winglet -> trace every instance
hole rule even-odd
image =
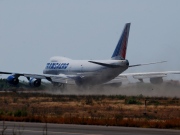
[[[126,23],[124,29],[117,45],[111,58],[111,59],[118,60],[122,60],[123,58],[123,61],[126,57],[126,52],[128,41],[130,27],[130,23]]]

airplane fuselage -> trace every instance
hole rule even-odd
[[[67,58],[61,57],[53,57],[55,58],[51,58],[50,62],[48,62],[44,70],[43,71],[44,74],[48,74],[57,75],[64,74],[73,76],[76,76],[77,75],[81,77],[78,80],[77,78],[75,83],[78,85],[92,85],[101,84],[111,80],[127,69],[128,67],[129,62],[126,60],[96,60],[96,62],[105,63],[113,65],[117,65],[120,67],[114,67],[112,68],[100,65],[99,65],[89,62],[89,60],[72,60]]]

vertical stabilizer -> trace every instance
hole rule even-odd
[[[118,60],[124,60],[126,57],[126,52],[128,41],[130,27],[130,23],[126,23],[124,29],[117,45],[111,58],[111,59]]]

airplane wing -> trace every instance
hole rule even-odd
[[[166,74],[180,74],[180,71],[165,71],[163,72],[150,72],[136,73],[128,73],[119,75],[119,76],[123,75],[124,76],[131,76],[135,79],[141,79],[150,78],[165,77],[168,75]]]
[[[180,74],[180,71],[165,71],[163,72],[148,72],[136,73],[132,73],[120,74],[120,75],[109,82],[107,83],[119,83],[123,82],[123,81],[121,77],[126,78],[124,77],[128,78],[128,76],[131,76],[135,79],[137,79],[141,81],[142,83],[144,78],[145,79],[149,78],[152,82],[157,81],[159,81],[156,79],[159,79],[163,81],[162,78],[167,76],[169,74]]]
[[[0,74],[10,74],[16,77],[24,76],[25,77],[29,80],[29,78],[41,79],[45,79],[51,82],[57,82],[62,83],[75,84],[75,80],[77,77],[81,77],[78,75],[68,75],[62,74],[56,75],[40,74],[34,74],[24,73],[8,72],[4,72],[0,71]]]
[[[9,72],[4,72],[0,71],[0,74],[9,74],[17,78],[21,76],[23,76],[27,78],[29,81],[30,79],[31,78],[38,79],[42,80],[40,79],[45,79],[51,82],[56,82],[66,84],[75,84],[75,81],[80,79],[86,77],[94,75],[94,76],[98,76],[99,74],[98,72],[94,72],[82,73],[77,73],[74,75],[69,75],[61,74],[57,75],[41,74],[35,74],[25,73]]]

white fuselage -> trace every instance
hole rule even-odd
[[[89,60],[72,60],[67,58],[61,57],[53,57],[49,60],[51,61],[47,63],[46,67],[43,71],[44,74],[60,75],[61,74],[68,75],[66,76],[70,75],[70,77],[75,76],[80,76],[80,78],[77,78],[76,83],[76,84],[81,85],[92,85],[101,84],[107,82],[116,77],[121,73],[127,69],[129,64],[127,60],[94,60],[97,62],[115,65],[117,65],[120,67],[114,67],[112,68],[104,66],[89,62]]]

